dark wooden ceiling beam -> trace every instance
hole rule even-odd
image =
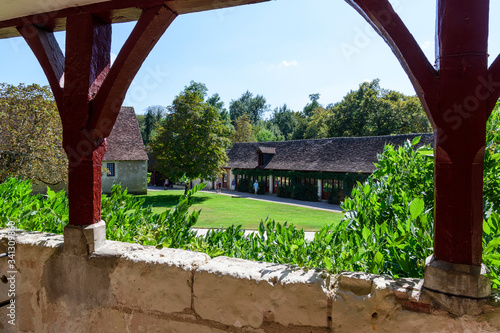
[[[145,0],[141,1],[133,0],[112,0],[89,5],[73,7],[49,12],[1,21],[0,22],[0,38],[6,38],[19,36],[19,34],[13,27],[36,25],[50,31],[60,31],[65,30],[66,22],[67,17],[74,16],[83,13],[92,14],[103,19],[108,18],[109,23],[115,23],[133,21],[137,21],[145,9],[160,5],[165,5],[178,15],[209,10],[270,1],[271,0]]]

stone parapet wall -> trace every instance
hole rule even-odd
[[[422,279],[403,279],[396,281],[380,276],[358,273],[331,274],[322,270],[304,270],[293,266],[249,261],[225,257],[211,258],[205,254],[173,249],[163,249],[119,242],[107,241],[91,256],[75,256],[63,250],[63,236],[42,233],[15,231],[15,326],[10,324],[8,314],[13,312],[6,307],[0,308],[0,332],[135,332],[246,332],[250,333],[281,332],[494,332],[500,331],[500,308],[485,304],[483,314],[479,316],[452,317],[448,313],[434,308],[432,302],[421,293]],[[0,252],[7,252],[9,232],[4,229],[0,231]],[[0,262],[0,274],[9,277],[10,268],[5,257]],[[5,300],[10,284],[0,282],[1,301]]]

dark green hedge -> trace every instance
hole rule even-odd
[[[233,169],[232,173],[236,175],[245,175],[249,178],[263,176],[283,177],[287,177],[293,180],[296,179],[312,178],[317,179],[334,179],[342,181],[344,185],[344,196],[350,196],[352,189],[356,184],[358,182],[363,183],[370,175],[358,173],[346,173],[324,172],[311,172],[291,171],[273,170],[251,169]],[[278,197],[280,192],[278,189]],[[287,195],[285,192],[283,195]]]
[[[318,188],[316,185],[306,184],[299,184],[295,184],[293,188],[293,192],[292,197],[294,199],[306,201],[317,201],[319,200],[318,195]]]
[[[251,179],[240,179],[238,182],[237,191],[242,192],[251,192],[252,190],[252,184],[250,180]]]

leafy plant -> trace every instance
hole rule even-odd
[[[332,204],[340,204],[343,190],[336,188],[330,188],[328,192],[329,192],[328,202]]]
[[[296,183],[293,188],[292,198],[294,199],[308,201],[318,201],[318,189],[317,185],[308,184]]]
[[[20,180],[15,178],[9,177],[6,181],[0,184],[0,201],[1,205],[0,214],[0,227],[6,227],[9,222],[19,229],[43,231],[43,232],[62,233],[64,228],[68,221],[68,202],[64,191],[56,193],[49,189],[47,191],[47,195],[31,195],[31,181],[27,180]]]
[[[278,194],[277,192],[278,197],[289,198],[293,197],[292,196],[293,191],[293,187],[289,185],[280,185],[278,188]]]
[[[46,86],[20,84],[16,86],[0,83],[0,121],[2,129],[0,144],[0,182],[5,181],[8,177],[13,175],[22,179],[30,179],[38,183],[51,184],[56,184],[67,181],[67,158],[62,146],[62,126],[50,87]]]
[[[143,201],[131,196],[119,186],[113,186],[111,196],[102,196],[102,218],[106,221],[108,239],[165,247],[173,247],[204,252],[212,256],[227,256],[278,263],[289,263],[304,267],[320,267],[334,272],[345,271],[362,271],[399,277],[423,277],[424,261],[433,251],[433,164],[432,151],[429,146],[419,147],[419,139],[414,139],[398,149],[388,145],[378,159],[377,169],[364,184],[360,183],[353,189],[351,198],[346,198],[342,206],[346,216],[341,222],[324,226],[311,241],[305,239],[304,231],[291,224],[262,220],[256,233],[247,234],[238,226],[210,231],[204,236],[197,236],[193,230],[199,216],[199,211],[189,213],[188,209],[193,202],[193,195],[204,186],[199,185],[182,196],[175,207],[160,214],[153,213],[150,207],[142,209]],[[68,220],[67,201],[64,192],[55,193],[49,190],[46,196],[31,195],[31,182],[10,178],[0,185],[0,226],[4,227],[12,220],[19,229],[61,233]],[[499,158],[499,118],[497,109],[490,119],[487,148],[485,155],[485,216],[483,230],[483,261],[491,270],[490,277],[493,287],[500,287],[500,230],[498,162]],[[293,187],[279,186],[280,195],[292,193]],[[239,185],[250,186],[250,180],[242,179]]]
[[[265,194],[266,186],[266,181],[259,181],[258,184],[258,189],[257,194]],[[253,194],[253,191],[252,192]]]
[[[349,255],[342,258],[349,261],[357,261],[355,269],[376,271],[394,276],[410,276],[423,277],[424,259],[433,252],[433,210],[434,204],[433,189],[434,185],[433,176],[434,161],[430,147],[417,147],[419,142],[416,138],[412,143],[408,143],[398,149],[388,145],[378,159],[377,169],[364,184],[359,183],[352,193],[352,198],[347,198],[342,206],[346,216],[338,230],[346,251]],[[498,228],[500,197],[499,190],[500,158],[499,141],[500,117],[497,105],[488,123],[487,148],[485,154],[484,218],[483,239],[484,250],[483,261],[491,270],[489,276],[494,287],[500,286],[500,250],[500,232]]]
[[[240,192],[251,192],[251,180],[247,178],[242,178],[244,179],[240,179],[238,183],[237,190]]]

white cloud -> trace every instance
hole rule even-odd
[[[430,41],[425,41],[421,46],[422,50],[425,50],[431,47],[432,46],[432,42]]]
[[[283,60],[280,65],[281,66],[289,67],[292,66],[298,66],[298,62],[295,60],[293,60],[289,62],[285,60]]]

